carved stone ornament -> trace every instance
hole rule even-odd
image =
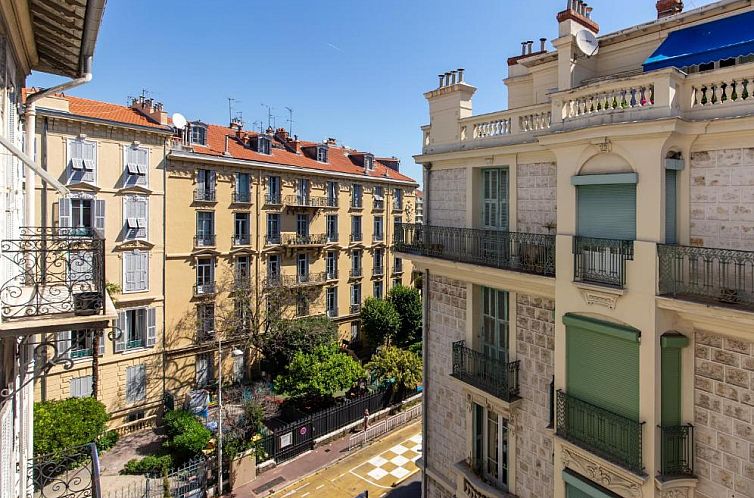
[[[597,305],[606,307],[610,309],[615,309],[618,297],[618,295],[606,292],[602,292],[590,289],[582,289],[582,294],[587,304],[592,305]]]
[[[609,468],[604,466],[569,448],[562,446],[562,458],[563,465],[577,471],[594,482],[604,487],[622,494],[626,492],[629,496],[642,497],[641,483],[629,480]]]
[[[661,492],[661,498],[688,498],[688,488],[675,488],[667,490]]]

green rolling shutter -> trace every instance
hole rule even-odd
[[[579,236],[601,238],[634,240],[636,233],[636,185],[629,183],[616,184],[582,185],[577,186],[577,232]]]
[[[635,420],[639,420],[639,345],[633,330],[600,322],[598,327],[591,327],[588,322],[581,326],[577,325],[581,318],[573,317],[566,322],[566,350],[567,360],[566,371],[567,391],[569,395]]]
[[[677,170],[666,169],[665,174],[666,194],[665,201],[666,205],[665,214],[665,244],[673,244],[677,242],[676,236],[677,212]]]
[[[577,474],[570,469],[566,468],[561,474],[566,486],[566,498],[618,498],[620,496],[591,481],[584,477]]]
[[[661,338],[661,426],[676,426],[681,425],[681,410],[682,396],[681,392],[682,378],[682,349],[688,345],[688,338],[680,334],[674,333],[665,333]]]
[[[574,486],[570,484],[566,484],[566,498],[594,498],[585,492]]]

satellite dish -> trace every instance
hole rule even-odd
[[[591,57],[597,54],[599,50],[599,42],[593,33],[589,30],[583,29],[576,34],[576,44],[579,50],[587,57]]]
[[[182,130],[186,127],[187,123],[187,121],[185,117],[181,114],[176,112],[172,115],[172,119],[173,125],[176,129],[181,130]]]

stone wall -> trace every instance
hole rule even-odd
[[[547,230],[546,225],[556,225],[556,167],[554,163],[541,163],[521,164],[517,165],[517,231],[522,232],[535,233],[554,234],[555,230]]]
[[[452,343],[465,338],[467,289],[465,283],[440,276],[430,276],[429,291],[430,322],[426,336],[428,343],[428,377],[425,381],[425,408],[428,426],[425,436],[425,456],[428,466],[438,475],[447,477],[449,482],[454,480],[453,465],[466,458],[466,449],[467,445],[466,428],[465,398],[462,389],[456,385],[450,376],[452,369]]]
[[[427,479],[427,498],[454,498],[454,495],[448,492],[445,487],[444,487],[429,476]]]
[[[754,148],[696,152],[691,155],[690,168],[690,231],[691,245],[749,250],[754,242]]]
[[[466,226],[466,211],[467,207],[466,196],[466,186],[467,170],[462,168],[443,170],[433,170],[430,175],[428,214],[431,224],[439,226],[460,227]]]
[[[516,359],[520,360],[520,374],[521,404],[516,414],[517,433],[516,438],[516,495],[522,498],[539,498],[554,495],[553,475],[553,445],[552,436],[544,429],[549,425],[550,411],[550,383],[554,374],[554,300],[550,299],[518,294],[516,300]]]
[[[754,392],[751,387],[754,380],[754,349],[751,343],[726,338],[707,332],[697,332],[695,347],[695,385],[694,394],[695,416],[694,429],[696,456],[695,471],[699,479],[695,494],[699,498],[711,498],[739,496],[754,497],[754,428],[752,414],[754,403]]]

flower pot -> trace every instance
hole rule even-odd
[[[103,306],[101,293],[89,291],[90,292],[82,292],[73,295],[74,310],[74,314],[78,316],[84,316],[95,315]]]

